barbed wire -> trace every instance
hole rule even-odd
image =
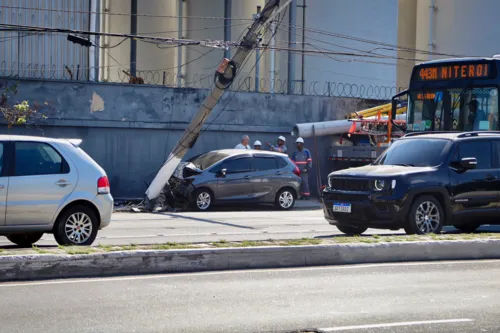
[[[308,81],[295,80],[290,83],[291,91],[288,90],[289,82],[286,78],[277,78],[273,81],[267,77],[263,77],[258,80],[258,87],[255,86],[255,77],[242,72],[236,79],[233,87],[240,87],[239,91],[263,93],[269,93],[273,90],[275,94],[302,95],[337,97],[345,97],[384,100],[388,100],[394,95],[405,88],[388,85],[359,84],[335,81]],[[61,67],[41,65],[28,63],[13,63],[9,65],[3,60],[0,64],[0,77],[5,79],[14,78],[39,79],[69,81],[104,82],[122,84],[130,84],[129,69],[113,66],[86,67],[75,65]],[[174,72],[158,70],[138,70],[136,76],[142,78],[145,85],[155,85],[176,88],[210,89],[213,84],[213,72],[196,73],[189,75],[181,74]],[[102,74],[109,79],[101,79]]]

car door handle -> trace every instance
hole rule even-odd
[[[485,177],[484,180],[489,181],[493,181],[498,179],[498,178],[492,175],[489,175]]]
[[[282,171],[278,171],[277,173],[276,171],[276,175],[281,175],[284,173]]]
[[[0,184],[0,189],[4,189],[6,187],[2,184]]]
[[[245,177],[244,175],[244,179],[249,179],[252,177],[250,175],[246,175]]]
[[[57,186],[64,187],[68,185],[70,185],[70,183],[63,179],[60,180],[55,183]]]

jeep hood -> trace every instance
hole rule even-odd
[[[388,165],[369,165],[361,167],[352,168],[336,171],[330,174],[329,176],[355,176],[378,177],[382,177],[399,176],[409,174],[430,172],[436,169],[433,167],[414,167],[410,166]]]

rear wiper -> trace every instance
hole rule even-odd
[[[412,164],[408,164],[401,163],[397,164],[392,164],[398,166],[413,167],[416,165]]]

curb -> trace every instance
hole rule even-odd
[[[151,250],[127,251],[82,255],[26,255],[0,257],[0,281],[89,277],[97,277],[122,275],[177,273],[247,269],[282,268],[391,262],[451,260],[500,259],[500,240],[475,240],[473,241],[453,241],[407,242],[367,244],[347,244],[274,247],[266,247],[172,250],[155,251]]]

